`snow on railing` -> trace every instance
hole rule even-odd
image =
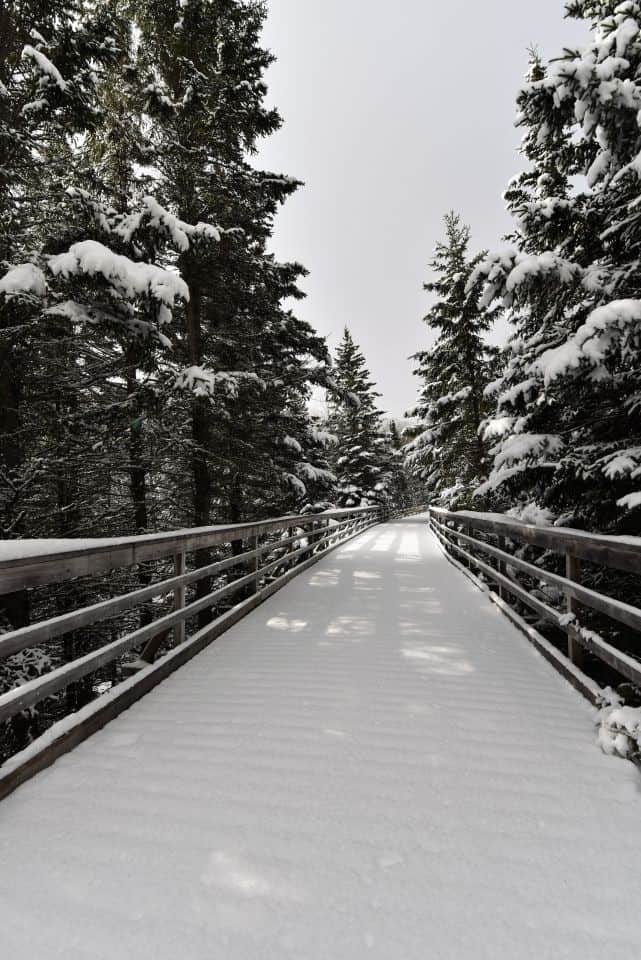
[[[447,552],[498,586],[496,600],[568,679],[597,705],[604,706],[604,692],[580,669],[586,665],[586,652],[591,654],[625,679],[641,688],[641,662],[614,646],[593,630],[580,623],[580,610],[584,607],[635,632],[641,632],[641,609],[581,584],[581,561],[633,574],[641,574],[641,538],[592,534],[567,528],[545,527],[524,523],[502,515],[467,511],[453,512],[433,507],[429,509],[430,526]],[[508,595],[535,612],[540,620],[565,633],[567,637],[567,658],[515,613],[506,601]],[[565,558],[565,573],[564,577],[508,551],[507,544],[513,542],[536,547]],[[540,585],[563,602],[563,609],[554,606],[541,590]],[[489,536],[496,542],[491,543],[481,537]],[[486,555],[487,560],[481,559],[478,553]],[[516,579],[519,573],[525,580]]]
[[[24,717],[46,698],[57,706],[54,724],[26,748],[0,766],[0,798],[122,712],[291,579],[338,545],[393,514],[379,506],[275,518],[263,522],[216,526],[134,537],[84,541],[11,541],[0,545],[0,595],[36,592],[45,585],[62,584],[76,597],[82,597],[84,583],[97,576],[103,598],[106,584],[123,578],[132,588],[92,603],[63,607],[64,612],[0,635],[0,661],[42,644],[49,650],[53,645],[64,662],[40,676],[22,682],[0,696],[0,731],[18,715]],[[60,698],[84,687],[84,697],[72,697],[66,711],[60,708]],[[98,642],[86,630],[110,622]],[[96,684],[107,667],[112,670],[111,679]]]

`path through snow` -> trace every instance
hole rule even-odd
[[[0,804],[0,932],[3,956],[15,960],[342,960],[592,960],[629,960],[641,953],[639,776],[632,765],[599,754],[591,710],[473,585],[446,561],[422,521],[412,519],[376,528],[332,554],[298,578],[115,722]]]

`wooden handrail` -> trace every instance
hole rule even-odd
[[[0,566],[0,594],[30,589],[159,560],[160,579],[117,595],[5,633],[0,638],[0,659],[110,619],[110,641],[93,645],[46,673],[0,695],[0,723],[83,680],[134,649],[139,651],[133,674],[74,714],[67,715],[23,752],[0,767],[0,798],[119,714],[276,591],[331,550],[379,522],[415,511],[389,511],[379,507],[367,507],[273,518],[253,523],[223,525],[135,537],[77,542],[22,542],[13,549],[6,542]],[[117,625],[119,617],[156,598],[174,598],[151,623]],[[236,552],[196,569],[188,569],[188,558],[196,551],[236,543]],[[187,588],[214,577],[206,596],[187,596]],[[211,609],[213,619],[202,627],[195,624],[195,615]],[[222,600],[234,606],[222,612],[215,608]],[[167,562],[173,572],[167,577]]]
[[[537,526],[512,519],[499,514],[478,514],[472,511],[449,511],[442,508],[429,507],[430,513],[443,519],[455,520],[461,525],[515,539],[533,546],[538,546],[556,553],[570,553],[578,558],[615,569],[641,574],[641,537],[623,537],[588,533],[570,528]]]
[[[219,525],[146,535],[117,538],[96,538],[88,540],[44,541],[7,540],[3,544],[4,559],[0,559],[0,595],[26,588],[44,585],[155,560],[210,547],[249,539],[287,528],[307,525],[320,518],[341,520],[359,515],[363,516],[376,510],[382,515],[381,508],[364,507],[313,514],[294,515],[248,523]]]
[[[458,556],[472,569],[476,569],[498,585],[501,599],[507,593],[536,612],[539,617],[567,635],[567,652],[569,660],[578,667],[584,665],[585,651],[589,651],[623,676],[641,686],[641,662],[615,647],[594,632],[583,629],[578,618],[579,605],[591,609],[636,631],[641,632],[641,609],[581,584],[581,560],[622,571],[641,573],[641,538],[608,536],[563,528],[541,527],[494,514],[478,514],[472,511],[449,511],[443,508],[429,507],[430,526],[447,552]],[[504,548],[507,539],[538,547],[565,558],[565,576],[554,573],[511,554]],[[509,568],[554,587],[565,600],[565,610],[558,610],[534,596],[508,572]],[[496,537],[498,544],[494,546],[474,535],[475,530]],[[496,568],[481,559],[470,550],[480,551],[495,561]]]

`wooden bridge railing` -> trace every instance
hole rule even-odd
[[[271,519],[263,522],[220,526],[126,538],[80,542],[66,541],[47,550],[47,542],[27,541],[5,542],[0,567],[0,595],[71,581],[81,584],[89,578],[124,569],[135,589],[49,617],[0,636],[0,661],[37,645],[49,645],[68,635],[80,638],[60,665],[0,695],[0,726],[49,697],[56,697],[129,653],[138,655],[128,666],[129,675],[115,685],[107,683],[108,691],[70,714],[24,750],[0,767],[0,798],[123,711],[291,579],[336,546],[393,515],[381,508],[368,507]],[[110,643],[82,643],[83,630],[109,620],[113,623]],[[143,623],[136,613],[155,605],[162,613]],[[213,562],[203,562],[214,547],[219,555]],[[150,568],[162,577],[150,583]],[[127,613],[128,623],[117,622]]]
[[[536,613],[540,620],[567,634],[567,659],[542,640],[542,651],[578,687],[592,700],[598,699],[599,688],[573,666],[583,667],[587,650],[623,677],[641,688],[641,662],[614,646],[594,631],[582,626],[579,617],[581,607],[587,608],[634,631],[641,631],[641,609],[618,599],[608,596],[581,583],[581,561],[633,574],[641,574],[641,538],[595,535],[567,528],[541,527],[517,521],[499,514],[484,514],[467,511],[452,512],[432,506],[429,510],[430,525],[446,551],[498,586],[498,598],[504,601],[509,595]],[[508,544],[533,546],[563,557],[566,575],[556,574],[509,551]],[[563,601],[563,610],[537,596],[523,581],[547,584]],[[536,633],[520,621],[530,635]],[[509,605],[502,603],[504,610],[509,613]],[[516,574],[523,575],[520,582]]]

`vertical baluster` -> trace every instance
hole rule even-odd
[[[582,665],[584,661],[584,652],[578,640],[578,632],[577,628],[574,624],[570,624],[568,631],[568,656],[572,662],[578,666]],[[581,583],[581,563],[580,559],[566,552],[566,578],[577,583]],[[576,615],[579,609],[579,604],[573,597],[566,593],[566,612]]]
[[[180,610],[185,608],[186,590],[184,585],[177,587],[174,591],[174,610]],[[177,553],[174,558],[174,571],[176,576],[180,576],[185,573],[186,565],[186,560],[185,553]],[[186,633],[186,622],[183,620],[174,626],[174,639],[177,644],[184,642]]]
[[[287,552],[291,554],[295,551],[296,547],[295,540],[289,544],[287,548]],[[287,535],[288,539],[294,537],[295,533],[295,528],[289,527],[287,531]]]
[[[499,559],[497,562],[497,570],[505,576],[507,573],[505,561]],[[504,536],[500,535],[497,539],[497,545],[500,550],[505,551],[506,541]],[[498,594],[502,599],[507,600],[506,589],[499,583],[498,590]]]
[[[255,574],[255,578],[248,590],[249,595],[257,594],[259,587],[259,580],[260,558],[258,554],[249,561],[249,572],[253,572]],[[255,535],[248,538],[249,551],[257,551],[259,544],[259,537]]]

